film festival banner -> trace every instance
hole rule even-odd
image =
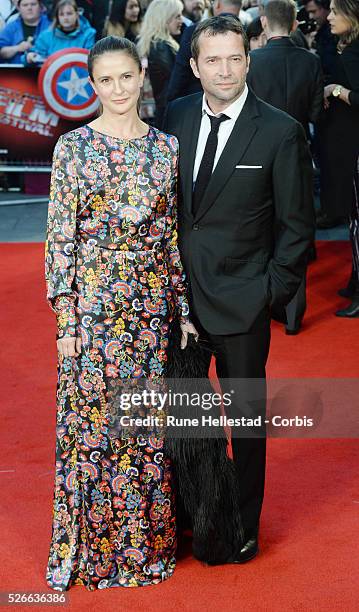
[[[50,164],[54,146],[60,135],[83,124],[97,112],[98,101],[88,81],[87,62],[88,51],[78,48],[74,48],[60,51],[50,56],[40,69],[0,64],[0,148],[2,152],[2,161],[8,163],[23,163],[29,165]]]

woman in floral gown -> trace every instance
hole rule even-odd
[[[122,381],[145,379],[155,383],[163,377],[170,321],[180,316],[184,347],[188,333],[196,333],[189,321],[184,276],[177,247],[175,186],[178,140],[144,124],[138,117],[137,105],[144,74],[134,45],[124,39],[108,37],[96,43],[89,56],[89,71],[91,82],[103,106],[103,114],[90,124],[60,137],[55,149],[49,207],[46,270],[48,298],[57,316],[59,363],[57,402],[57,426],[56,475],[52,540],[47,573],[48,586],[61,590],[67,589],[73,584],[83,584],[90,590],[115,586],[141,586],[159,583],[171,575],[175,566],[176,533],[170,463],[163,454],[163,439],[159,436],[122,436],[111,429],[111,400]]]

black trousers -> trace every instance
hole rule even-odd
[[[285,308],[286,320],[287,318],[286,328],[289,330],[294,330],[301,322],[304,316],[306,309],[306,271],[301,283],[295,295],[289,303]]]
[[[241,379],[240,387],[241,391],[239,401],[234,401],[230,408],[225,408],[228,418],[235,418],[241,416],[248,416],[248,407],[251,403],[250,414],[256,413],[264,419],[265,411],[265,367],[269,351],[270,339],[270,317],[268,311],[263,311],[248,333],[228,335],[214,335],[206,332],[202,326],[198,317],[193,319],[202,340],[207,343],[216,360],[216,372],[221,384],[222,392],[228,391],[226,379],[232,379],[229,384],[233,386],[234,379]],[[238,476],[238,490],[242,521],[245,533],[247,539],[257,532],[259,523],[264,494],[266,451],[266,440],[262,430],[262,437],[240,437],[232,435],[231,441],[234,461]],[[244,379],[258,379],[250,384],[246,391]],[[251,398],[254,384],[256,388],[254,403]]]
[[[354,178],[354,193],[352,211],[349,220],[350,238],[352,250],[352,275],[356,282],[357,286],[357,291],[359,291],[359,158],[358,156]]]

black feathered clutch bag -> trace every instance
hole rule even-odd
[[[227,455],[227,440],[225,432],[222,427],[211,430],[202,428],[199,432],[185,426],[181,431],[183,435],[167,433],[165,444],[166,452],[172,461],[177,490],[178,506],[182,506],[191,523],[193,534],[193,554],[199,560],[213,564],[220,564],[235,557],[243,542],[243,532],[239,508],[239,493],[235,467],[233,462]],[[201,394],[214,393],[207,376],[210,357],[206,348],[190,334],[186,349],[180,349],[181,332],[179,322],[174,322],[169,342],[167,369],[167,377],[172,392],[188,390]],[[187,405],[180,408],[168,407],[169,415],[186,418],[201,417],[202,409]],[[218,407],[211,410],[211,416],[220,416],[220,411]]]

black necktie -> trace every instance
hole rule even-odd
[[[194,217],[197,213],[203,196],[211,176],[218,143],[218,132],[220,124],[230,118],[226,115],[222,114],[218,117],[208,115],[211,123],[211,130],[208,137],[195,184],[193,195],[193,211]]]

